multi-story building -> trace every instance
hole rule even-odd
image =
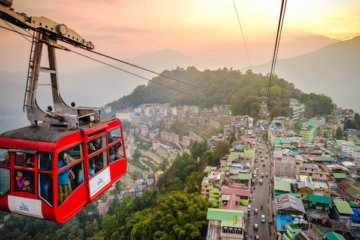
[[[304,140],[305,142],[310,143],[312,142],[317,133],[317,126],[312,126],[307,124],[303,124],[303,125],[300,131],[300,135]]]
[[[299,175],[306,175],[310,177],[314,181],[321,181],[325,182],[330,180],[330,173],[322,168],[315,164],[304,163],[299,169]]]
[[[304,116],[305,108],[304,104],[300,103],[297,99],[293,98],[290,98],[289,101],[289,107],[290,107],[292,111],[291,115],[291,119],[292,123],[295,123],[299,121]]]

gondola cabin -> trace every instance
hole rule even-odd
[[[90,125],[83,126],[77,130],[73,130],[45,127],[27,127],[3,133],[0,137],[0,210],[55,221],[63,224],[84,208],[85,205],[94,201],[107,190],[126,173],[127,165],[121,122],[117,118]]]

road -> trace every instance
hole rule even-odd
[[[270,152],[266,143],[261,139],[257,148],[256,156],[256,160],[253,167],[254,169],[258,168],[257,171],[256,183],[252,183],[252,187],[254,187],[254,190],[252,194],[253,198],[251,205],[252,210],[249,216],[248,225],[248,239],[254,239],[255,235],[259,235],[259,239],[274,239],[273,231],[270,232],[270,227],[273,228],[273,224],[268,224],[272,217],[272,199],[271,195],[272,189],[272,185],[270,180],[272,177],[272,171],[270,171],[271,166],[271,162]],[[261,224],[261,215],[265,215],[266,222]],[[254,224],[258,224],[258,230],[254,230]],[[256,207],[259,213],[255,214],[254,211]],[[261,185],[259,182],[261,178],[263,182]],[[266,178],[266,172],[268,175]]]

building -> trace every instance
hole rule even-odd
[[[275,196],[278,196],[284,194],[291,193],[291,184],[288,182],[283,181],[279,180],[275,180],[274,187]]]
[[[333,200],[335,206],[334,211],[335,220],[336,219],[342,222],[347,226],[350,228],[351,224],[351,218],[354,213],[349,204],[347,201],[339,200]]]
[[[304,140],[307,143],[311,143],[317,134],[317,122],[314,120],[309,120],[309,121],[302,123],[302,126],[300,131],[300,135]]]
[[[301,199],[296,197],[289,194],[283,194],[283,195],[275,197],[275,204],[276,212],[277,214],[288,215],[292,215],[303,216],[305,213],[305,209],[303,203]]]
[[[116,118],[120,119],[122,121],[126,121],[130,122],[131,120],[132,113],[130,111],[128,112],[120,112],[116,113]]]
[[[310,177],[314,181],[328,181],[330,178],[330,173],[326,171],[320,167],[316,164],[314,164],[304,163],[299,169],[299,175],[306,175]]]
[[[209,222],[208,226],[208,230],[206,240],[216,240],[220,239],[233,240],[237,239],[240,240],[244,239],[244,213],[239,210],[219,209],[209,208],[207,214],[207,219]]]
[[[305,108],[304,104],[300,103],[297,99],[291,98],[289,100],[289,106],[292,111],[291,115],[291,119],[292,123],[295,123],[299,121],[304,116]]]
[[[308,194],[306,199],[303,202],[306,209],[315,209],[328,212],[333,205],[332,200],[332,198],[327,196],[323,196],[311,194]]]

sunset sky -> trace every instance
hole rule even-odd
[[[13,6],[16,11],[25,13],[30,16],[45,16],[74,29],[86,39],[94,43],[97,51],[103,52],[124,59],[128,59],[146,53],[166,49],[170,49],[184,54],[209,56],[214,52],[225,54],[234,50],[239,51],[239,55],[244,55],[244,45],[233,5],[233,0],[183,0],[179,1],[169,0],[82,0],[75,1],[67,0],[50,1],[40,0],[14,0]],[[282,43],[314,34],[338,40],[348,39],[360,34],[360,0],[303,0],[299,1],[289,0],[286,13],[282,39]],[[265,51],[264,45],[273,47],[275,36],[281,0],[235,0],[245,36],[254,64],[258,64],[271,59],[272,49],[268,46]],[[26,68],[30,44],[16,34],[0,29],[0,70],[17,70]],[[89,62],[80,63],[75,56],[64,56],[60,54],[60,61],[64,66],[65,71],[73,71],[97,65]],[[280,56],[286,56],[286,51],[280,51]],[[6,26],[4,22],[0,21],[1,26]],[[262,50],[262,57],[258,56]],[[74,61],[78,62],[75,68]]]

